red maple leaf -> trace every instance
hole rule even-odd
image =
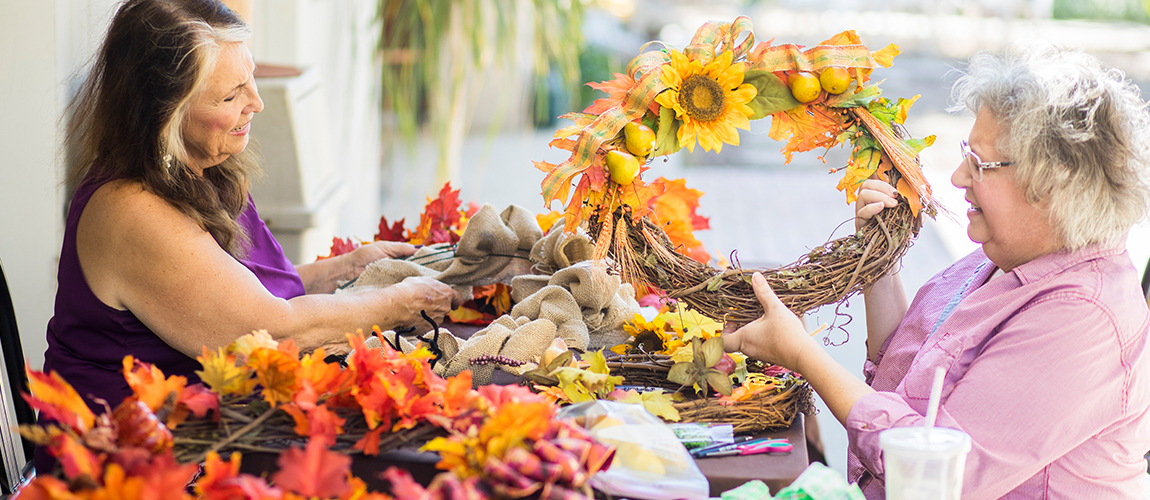
[[[437,198],[429,199],[421,216],[420,224],[412,238],[413,242],[417,238],[421,244],[427,244],[441,242],[455,242],[451,240],[449,229],[457,226],[462,215],[460,211],[461,202],[458,196],[461,190],[452,190],[449,181],[440,191]],[[455,241],[459,241],[457,235]]]
[[[340,496],[349,489],[347,478],[351,463],[351,457],[331,451],[321,439],[311,438],[305,450],[293,447],[284,451],[277,460],[277,464],[280,468],[272,477],[274,483],[280,487],[306,497],[330,498]]]
[[[219,403],[218,396],[201,383],[185,387],[180,393],[175,407],[165,423],[169,429],[173,429],[185,420],[190,413],[199,418],[205,417],[209,410],[214,411],[218,420]]]
[[[176,462],[174,457],[170,451],[154,458],[148,466],[148,473],[141,476],[143,481],[140,498],[145,499],[190,499],[186,494],[186,487],[198,471],[198,464],[192,463],[181,465]]]
[[[95,422],[95,416],[72,386],[65,381],[57,372],[53,371],[49,374],[31,370],[26,367],[26,375],[28,379],[28,388],[31,394],[22,393],[23,398],[35,409],[48,419],[54,420],[80,434],[84,433],[91,429]]]
[[[389,226],[386,216],[381,216],[380,222],[378,227],[379,231],[374,237],[374,241],[394,241],[403,242],[407,240],[404,234],[404,227],[405,219],[401,219],[393,223]]]
[[[397,499],[404,500],[413,500],[426,498],[428,493],[426,489],[413,479],[408,471],[392,466],[386,469],[380,476],[390,483],[392,493]]]

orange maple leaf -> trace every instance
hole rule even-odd
[[[283,351],[264,348],[259,348],[252,352],[247,364],[255,371],[257,383],[263,387],[262,392],[265,400],[273,406],[279,403],[292,401],[294,395],[299,388],[296,378],[296,371],[301,364],[298,359]]]
[[[608,97],[598,99],[583,111],[587,114],[599,115],[613,107],[621,104],[624,100],[628,91],[635,86],[635,80],[626,74],[618,73],[613,73],[616,79],[597,83],[591,82],[585,84],[594,89],[607,93]]]
[[[316,256],[317,261],[326,259],[349,253],[359,247],[360,244],[353,241],[350,237],[345,240],[338,237],[333,237],[332,245],[327,256]]]
[[[676,251],[705,263],[710,261],[710,257],[703,245],[694,235],[694,230],[709,229],[709,218],[697,215],[698,201],[704,192],[686,187],[686,179],[668,180],[661,177],[654,182],[663,184],[664,188],[662,195],[652,201],[652,209],[655,221],[663,226],[662,228],[676,248]]]
[[[346,390],[352,374],[348,371],[343,370],[338,364],[325,362],[326,354],[325,350],[321,347],[303,357],[300,363],[300,369],[297,375],[302,384],[306,380],[314,389],[319,395],[329,396]]]
[[[82,435],[93,427],[96,417],[72,386],[65,381],[57,372],[53,371],[49,374],[31,370],[25,367],[30,394],[22,393],[23,398],[34,408],[47,418],[54,420]]]
[[[209,451],[203,464],[203,473],[195,483],[194,490],[198,497],[207,498],[231,499],[239,496],[232,481],[239,476],[240,462],[240,452],[233,452],[227,462],[223,461],[216,451]]]
[[[363,437],[353,445],[353,449],[358,449],[363,451],[365,455],[371,456],[375,456],[379,454],[380,435],[386,430],[382,425],[372,430],[365,432]]]
[[[24,500],[78,500],[82,497],[76,495],[71,492],[68,485],[63,481],[49,475],[43,474],[38,474],[31,482],[19,489],[17,498]]]
[[[148,472],[140,477],[143,481],[140,495],[141,499],[192,499],[186,492],[187,486],[198,471],[198,464],[192,463],[181,465],[176,462],[174,457],[170,451],[154,457],[148,465]]]
[[[305,450],[295,447],[285,450],[276,461],[280,469],[272,476],[274,483],[280,487],[306,497],[330,498],[340,496],[349,489],[347,478],[351,463],[351,457],[329,450],[321,439],[311,438]]]
[[[137,360],[129,354],[122,359],[122,370],[125,378],[138,400],[146,404],[153,411],[159,410],[170,396],[177,398],[188,382],[186,377],[180,376],[165,377],[162,371],[157,367],[151,364]]]
[[[830,148],[838,143],[838,135],[845,126],[843,115],[821,106],[807,106],[803,105],[772,115],[772,124],[768,136],[773,139],[787,142],[782,151],[786,159],[785,163],[790,163],[795,152],[805,152],[820,147]]]

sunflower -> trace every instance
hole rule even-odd
[[[697,139],[703,150],[721,152],[723,142],[735,145],[739,144],[738,128],[749,130],[749,118],[755,113],[748,105],[757,94],[756,88],[750,84],[743,83],[745,68],[745,63],[732,64],[733,52],[725,51],[705,66],[698,60],[692,60],[679,51],[671,51],[671,61],[661,67],[662,82],[669,87],[655,98],[660,105],[675,109],[677,120],[681,121],[677,135],[679,145],[692,152]]]

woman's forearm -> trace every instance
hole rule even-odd
[[[864,291],[866,313],[867,339],[867,356],[872,362],[877,359],[877,354],[887,339],[894,331],[902,321],[908,309],[908,303],[901,280],[897,271],[875,282],[869,289]]]
[[[294,266],[300,276],[307,294],[321,294],[333,292],[341,282],[353,279],[355,268],[349,260],[348,254],[339,256],[310,263]]]
[[[823,400],[834,416],[845,426],[848,415],[853,407],[862,397],[875,392],[873,389],[837,362],[823,349],[811,341],[811,346],[804,349],[796,363],[795,370],[803,376]]]

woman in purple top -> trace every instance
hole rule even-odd
[[[765,316],[726,336],[725,347],[802,372],[848,431],[848,474],[870,499],[884,498],[884,471],[878,436],[886,428],[923,425],[935,367],[947,369],[936,425],[965,431],[973,438],[963,484],[963,499],[1024,498],[1031,499],[1144,498],[1145,454],[1150,447],[1150,350],[1146,344],[1150,319],[1135,268],[1124,248],[1128,229],[1147,214],[1148,190],[1143,176],[1150,161],[1150,118],[1135,86],[1091,56],[1044,46],[1011,45],[998,54],[977,54],[955,86],[954,97],[977,117],[951,181],[966,192],[969,237],[983,246],[931,279],[908,304],[897,272],[882,279],[865,292],[868,335],[864,382],[833,361],[805,332],[800,320],[786,310],[758,275],[754,287],[765,309]],[[856,210],[859,225],[896,202],[896,191],[883,181],[867,180],[862,186]]]
[[[253,330],[266,329],[275,339],[292,339],[305,352],[322,346],[330,352],[347,351],[345,333],[377,325],[386,329],[422,323],[421,311],[440,319],[461,299],[449,286],[427,278],[410,279],[385,289],[347,296],[330,295],[339,280],[351,279],[377,258],[410,256],[415,247],[402,243],[376,243],[335,258],[293,268],[257,213],[248,193],[249,180],[260,171],[254,156],[245,150],[252,119],[263,108],[253,76],[255,66],[245,42],[251,30],[232,12],[216,0],[128,0],[117,11],[84,88],[78,96],[72,136],[79,146],[79,160],[68,179],[78,187],[69,210],[59,272],[55,314],[49,325],[45,369],[57,371],[99,412],[96,397],[114,406],[130,392],[119,370],[123,356],[130,354],[169,373],[196,380],[196,357],[204,348],[216,349]]]

